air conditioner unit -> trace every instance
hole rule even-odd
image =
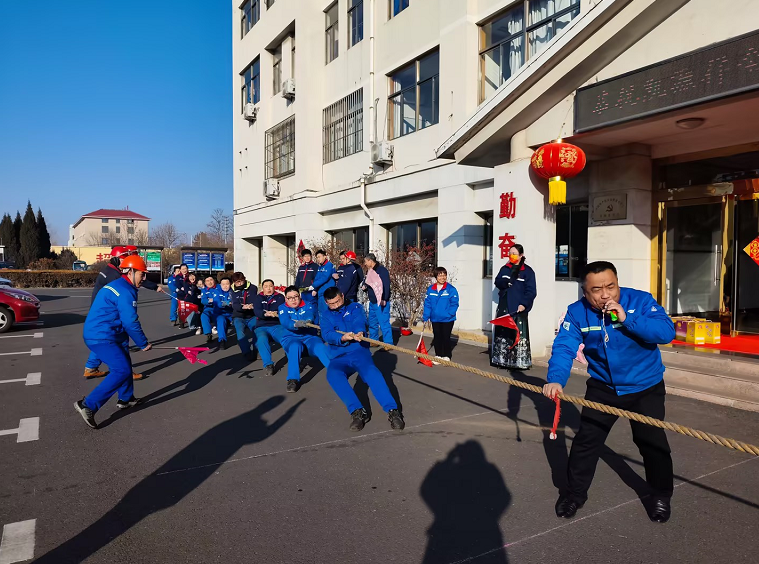
[[[252,103],[246,103],[244,106],[244,118],[249,121],[253,122],[256,121],[258,112],[259,109]]]
[[[295,82],[294,78],[289,78],[282,83],[282,97],[289,99],[295,99]]]
[[[264,194],[266,198],[273,199],[279,198],[280,194],[280,188],[279,183],[277,179],[266,179],[264,182]]]
[[[378,143],[374,143],[371,147],[371,160],[373,164],[392,164],[393,160],[393,145],[386,141],[382,141]]]

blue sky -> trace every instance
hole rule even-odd
[[[42,211],[54,237],[65,244],[69,226],[83,214],[100,208],[125,208],[151,217],[153,226],[170,220],[190,236],[204,228],[212,209],[220,207],[232,213],[232,131],[231,16],[229,3],[218,0],[185,0],[178,2],[135,0],[126,3],[83,0],[38,3],[26,0],[1,0],[0,5],[0,213],[23,211],[29,198]]]

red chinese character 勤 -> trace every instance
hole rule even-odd
[[[513,192],[501,194],[500,199],[500,213],[499,217],[502,218],[513,219],[516,215],[516,199],[514,196]]]
[[[509,255],[509,249],[514,246],[516,237],[507,233],[499,237],[500,242],[498,246],[501,251],[501,259],[506,259]]]

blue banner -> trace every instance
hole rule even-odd
[[[187,265],[190,271],[196,271],[196,266],[195,253],[193,252],[182,252],[182,263]]]
[[[200,271],[211,271],[211,264],[210,253],[206,252],[197,252],[197,269]]]
[[[211,253],[211,271],[225,271],[225,253]]]

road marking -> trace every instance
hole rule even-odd
[[[38,332],[30,335],[17,335],[1,336],[0,339],[15,338],[20,338],[29,337],[36,338],[40,338],[44,337],[42,332]]]
[[[35,441],[39,439],[39,417],[29,418],[21,419],[19,423],[19,427],[15,429],[0,430],[0,436],[7,435],[17,434],[17,443]]]
[[[23,521],[4,525],[2,537],[0,541],[0,564],[12,564],[32,559],[34,557],[36,522],[36,518],[31,520]]]
[[[30,356],[41,356],[42,354],[42,348],[33,348],[30,352]]]
[[[41,382],[41,372],[35,373],[28,373],[26,378],[4,380],[0,380],[0,384],[9,383],[17,383],[24,382],[26,386],[39,385]]]
[[[31,356],[42,356],[42,348],[34,348],[29,351],[20,351],[14,352],[0,353],[0,356],[19,355],[28,354]]]

